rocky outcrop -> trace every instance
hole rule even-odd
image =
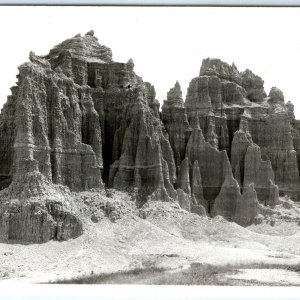
[[[235,211],[235,200],[231,198],[236,191],[235,190],[239,191],[239,185],[232,176],[232,169],[225,150],[220,151],[211,146],[208,142],[206,142],[202,133],[202,131],[199,127],[193,129],[192,133],[188,142],[186,150],[186,157],[189,157],[191,172],[193,169],[193,178],[192,185],[193,197],[196,199],[197,203],[205,207],[208,213],[215,215],[218,213],[225,215],[225,209],[215,209],[215,201],[220,202],[226,206],[226,202],[230,203],[231,208],[228,208],[228,215],[226,212],[226,217],[229,215],[233,215]]]
[[[192,183],[190,177],[190,169],[189,160],[187,156],[182,162],[180,166],[177,184],[178,189],[177,190],[177,197],[180,207],[190,212],[195,213],[199,215],[206,215],[206,211],[208,210],[208,202],[204,199],[203,194],[201,175],[198,163],[199,162],[195,161],[192,174]]]
[[[234,221],[243,226],[247,226],[252,224],[257,216],[258,208],[258,202],[256,192],[254,188],[254,184],[252,183],[249,185],[243,188],[243,194],[238,199],[236,204],[236,208],[235,212]]]
[[[191,130],[187,119],[187,115],[184,106],[184,101],[183,103],[181,88],[177,81],[175,85],[168,93],[167,98],[162,107],[162,120],[167,131],[169,136],[169,140],[174,154],[174,159],[177,166],[180,165],[181,161],[185,158],[185,150],[186,146]]]
[[[174,189],[172,185],[175,179],[175,166],[172,153],[172,150],[168,141],[163,134],[159,120],[155,121],[150,111],[142,106],[132,116],[129,127],[127,127],[123,141],[122,153],[119,159],[115,161],[113,166],[110,170],[110,179],[113,186],[120,189],[137,188],[141,198],[152,193],[158,188],[166,188],[170,195],[174,194]]]
[[[266,205],[274,206],[278,199],[278,187],[274,185],[274,174],[270,160],[264,162],[261,158],[261,154],[260,149],[257,145],[253,144],[248,147],[245,157],[244,176],[243,186],[246,187],[253,183],[259,200]],[[277,192],[272,190],[277,190]],[[269,197],[272,195],[274,197]],[[277,194],[277,197],[274,195]]]
[[[177,191],[178,201],[181,208],[190,212],[191,212],[192,205],[190,196],[181,189],[178,189]]]
[[[56,203],[47,191],[51,190],[53,194],[59,185],[68,187],[73,193],[106,186],[128,191],[134,196],[137,206],[141,206],[148,201],[177,201],[183,209],[203,215],[215,216],[221,215],[244,226],[251,224],[257,213],[258,200],[262,205],[273,206],[277,203],[279,192],[296,195],[300,192],[299,166],[300,160],[300,123],[295,119],[292,103],[285,103],[283,93],[277,88],[272,88],[267,97],[263,80],[249,70],[240,73],[234,64],[230,65],[218,59],[203,59],[199,75],[190,81],[185,102],[178,81],[170,90],[160,112],[154,86],[144,81],[135,73],[133,60],[129,59],[127,63],[114,62],[109,48],[100,44],[91,30],[83,36],[78,35],[57,45],[45,56],[38,56],[31,51],[29,61],[19,67],[18,81],[0,114],[0,189],[1,235],[3,239],[14,239],[32,242],[42,242],[51,239],[65,239],[78,236],[82,231],[81,222],[74,211],[69,211],[61,194]]]
[[[206,75],[209,76],[217,76],[218,78],[239,84],[241,83],[240,75],[238,70],[236,66],[234,64],[230,65],[225,62],[224,62],[219,59],[215,59],[207,58],[202,61],[202,63],[200,71],[200,76]]]
[[[39,171],[51,182],[66,185],[75,190],[79,190],[101,186],[102,151],[101,132],[98,115],[94,107],[90,91],[85,88],[77,86],[71,79],[56,73],[50,68],[50,64],[45,62],[43,67],[34,61],[19,66],[18,85],[12,89],[12,94],[9,106],[4,109],[0,117],[0,124],[3,134],[0,138],[4,149],[10,147],[11,154],[8,161],[1,163],[2,177],[11,179],[14,173],[22,172],[21,162],[25,159],[29,162],[33,160],[37,161]],[[11,126],[9,132],[7,126]],[[3,164],[7,165],[2,169]]]
[[[191,188],[189,172],[189,160],[187,156],[181,163],[179,173],[177,181],[177,186],[187,194],[190,195],[191,193]]]
[[[227,155],[226,151],[220,151],[211,146],[205,139],[199,126],[194,128],[189,139],[186,150],[186,157],[189,158],[191,170],[195,168],[195,176],[193,179],[193,186],[195,182],[195,187],[199,186],[198,191],[193,189],[196,193],[194,196],[195,198],[199,197],[199,200],[202,205],[207,208],[209,214],[216,198],[220,192],[226,177],[225,169],[231,171],[231,167]],[[200,184],[202,185],[203,193],[203,200],[202,197],[201,188]],[[198,167],[201,173],[197,176],[198,169]],[[202,183],[198,183],[200,178],[202,178]],[[196,182],[198,176],[198,182]]]
[[[256,217],[258,212],[258,204],[257,195],[253,183],[245,186],[241,195],[240,188],[238,182],[234,178],[228,163],[227,163],[225,169],[225,179],[220,192],[215,201],[211,212],[212,216],[221,215],[229,220],[234,221],[241,225],[246,226],[252,224]]]
[[[13,171],[12,169],[14,157],[14,152],[13,148],[15,136],[14,111],[15,111],[14,104],[14,100],[13,96],[8,96],[7,102],[3,106],[0,117],[0,177],[0,190],[1,190],[9,186],[12,181]]]
[[[192,80],[188,88],[185,104],[188,120],[191,126],[195,123],[199,122],[205,139],[211,143],[213,147],[220,150],[229,149],[229,142],[227,122],[223,107],[222,96],[222,89],[221,80],[217,77],[200,76]]]
[[[266,205],[274,206],[278,200],[278,187],[274,183],[274,174],[270,160],[262,160],[260,147],[253,143],[251,135],[248,129],[248,122],[244,115],[241,117],[240,129],[235,132],[231,150],[231,161],[233,173],[235,178],[238,182],[241,189],[245,191],[249,189],[249,186],[254,186],[259,201]]]
[[[289,103],[285,105],[283,93],[277,88],[272,88],[268,97],[264,91],[263,80],[249,70],[240,73],[235,65],[229,65],[217,59],[208,59],[203,61],[199,76],[192,80],[188,89],[185,105],[189,123],[193,130],[187,148],[187,155],[192,162],[194,153],[199,156],[198,162],[203,161],[200,169],[203,180],[203,191],[204,199],[209,202],[208,211],[214,215],[219,214],[223,215],[242,224],[249,224],[257,212],[257,200],[266,205],[274,206],[277,202],[279,190],[294,196],[299,190],[299,131],[293,113],[293,107]],[[221,173],[221,162],[215,157],[220,156],[215,150],[226,150],[230,160],[233,178],[229,174],[226,181]],[[212,194],[208,195],[208,186],[214,186]],[[212,146],[211,150],[202,151],[207,144]],[[241,210],[248,208],[249,212],[242,215]],[[201,128],[201,134],[196,134],[197,127]],[[215,169],[219,171],[214,174],[210,169]],[[200,142],[196,142],[196,135],[198,136]],[[196,145],[193,151],[192,143]],[[210,178],[220,178],[216,180]]]
[[[81,221],[71,213],[62,208],[63,205],[51,201],[41,204],[40,201],[27,201],[24,203],[12,202],[8,205],[0,208],[0,222],[1,226],[0,233],[0,242],[15,241],[19,241],[31,243],[39,243],[46,242],[52,239],[63,241],[71,238],[75,238],[81,235],[83,231]]]
[[[241,117],[240,128],[240,129],[234,133],[234,136],[231,147],[231,162],[233,173],[235,178],[238,182],[241,188],[243,186],[245,165],[245,156],[248,148],[253,142],[250,134],[248,130],[247,122],[248,121],[242,118]]]
[[[284,102],[284,97],[283,93],[280,89],[276,87],[272,87],[268,95],[269,99],[268,98],[269,103],[276,104],[276,103],[281,104],[285,103]]]
[[[47,56],[40,57],[31,52],[29,62],[20,66],[17,86],[12,88],[12,93],[0,117],[1,146],[0,150],[3,155],[0,162],[1,178],[1,187],[9,187],[5,194],[15,188],[16,179],[34,171],[51,184],[65,185],[75,192],[103,186],[103,182],[116,188],[134,191],[138,191],[139,206],[151,195],[153,199],[162,199],[169,200],[175,198],[177,194],[173,186],[176,180],[176,170],[173,154],[166,131],[159,118],[158,102],[155,98],[155,88],[144,81],[134,73],[134,64],[131,59],[126,63],[113,63],[110,49],[98,43],[91,31],[83,37],[79,35],[65,41],[52,49]],[[64,204],[46,206],[46,200],[41,199],[31,202],[37,188],[31,189],[30,179],[23,190],[27,189],[26,200],[17,205],[20,214],[14,214],[10,207],[3,206],[3,216],[8,214],[13,225],[6,225],[7,231],[2,234],[10,238],[35,242],[74,237],[81,233],[78,221],[65,211]],[[16,232],[21,226],[25,226],[33,234]]]
[[[284,104],[282,93],[280,90],[272,88],[271,97],[267,97],[264,105],[257,107],[250,107],[245,110],[245,116],[247,119],[249,129],[253,142],[259,146],[264,160],[270,160],[273,168],[275,182],[283,192],[294,191],[299,191],[299,168],[297,160],[297,155],[293,139],[293,135],[295,136],[296,132],[292,127],[289,111]]]
[[[201,174],[198,162],[199,161],[195,160],[193,165],[192,178],[191,190],[192,192],[193,201],[195,204],[202,205],[207,212],[208,210],[208,201],[204,199],[202,181]]]
[[[96,61],[105,62],[107,63],[112,62],[112,53],[111,49],[98,43],[98,39],[94,35],[94,31],[89,31],[91,32],[86,33],[83,37],[79,34],[72,38],[66,40],[61,43],[50,50],[49,55],[45,58],[50,59],[57,58],[65,52],[70,52],[71,54],[84,60]]]
[[[36,168],[13,177],[15,178],[9,187],[0,192],[0,242],[15,241],[19,241],[31,243],[39,243],[46,242],[52,239],[61,241],[80,236],[83,231],[83,226],[81,221],[76,212],[66,208],[67,204],[70,201],[52,185],[38,170],[38,163],[35,161]],[[31,166],[35,164],[26,162],[27,165]]]
[[[203,61],[199,76],[191,81],[188,91],[185,105],[187,110],[188,120],[192,123],[196,113],[199,117],[199,122],[207,142],[207,119],[214,115],[215,125],[215,131],[219,138],[219,150],[224,149],[220,144],[221,138],[224,142],[226,151],[230,156],[234,175],[240,185],[243,185],[243,160],[248,146],[253,142],[260,147],[263,160],[270,160],[273,167],[275,182],[283,192],[292,193],[299,190],[299,172],[297,151],[298,147],[297,132],[291,105],[285,105],[283,93],[277,88],[272,88],[267,98],[263,86],[263,80],[249,70],[240,73],[235,66],[224,63],[217,59],[207,59]],[[219,116],[223,116],[226,125],[222,125],[222,130],[218,129]],[[210,81],[219,82],[215,87],[214,92],[208,89]],[[246,124],[247,129],[245,133],[241,132],[242,123]]]
[[[223,174],[224,180],[220,192],[216,198],[212,207],[211,212],[212,216],[221,215],[230,220],[232,220],[235,215],[238,201],[241,196],[240,193],[240,189],[238,183],[234,178],[232,172],[227,156],[225,155],[223,165]]]
[[[82,37],[78,35],[65,41],[52,49],[46,57],[39,57],[31,53],[31,62],[25,64],[20,67],[18,86],[13,89],[13,108],[6,107],[13,116],[10,120],[4,111],[1,121],[5,147],[13,147],[14,158],[7,162],[2,175],[4,187],[6,181],[10,181],[14,172],[18,172],[20,160],[34,158],[38,163],[39,171],[51,182],[68,186],[72,190],[78,191],[102,186],[101,174],[104,182],[117,188],[128,189],[138,188],[145,197],[161,187],[171,194],[175,192],[173,185],[176,180],[176,171],[172,150],[167,136],[159,118],[157,102],[153,86],[142,81],[134,72],[134,64],[132,58],[126,63],[113,63],[110,49],[98,43],[91,31]],[[13,123],[14,133],[7,132],[7,127]]]
[[[266,96],[267,96],[264,89],[264,81],[258,76],[254,74],[251,70],[247,69],[239,75],[241,75],[241,84],[245,89],[247,93],[247,97],[250,101],[259,103],[263,101]]]

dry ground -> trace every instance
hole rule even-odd
[[[300,209],[298,204],[293,204],[288,198],[283,198],[275,210],[267,212],[266,216],[261,218],[261,223],[245,228],[218,217],[213,219],[188,213],[174,204],[158,202],[149,204],[142,209],[138,210],[128,194],[112,191],[99,195],[97,191],[70,195],[75,199],[78,212],[84,221],[85,230],[83,235],[76,239],[63,242],[52,241],[43,244],[25,245],[16,243],[0,244],[0,283],[19,282],[43,283],[80,278],[86,278],[111,276],[112,283],[187,284],[253,285],[257,284],[268,285],[300,285],[300,277],[294,267],[300,264],[300,228],[299,224]],[[292,266],[291,270],[287,270],[287,266]]]

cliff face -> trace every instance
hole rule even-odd
[[[215,123],[215,132],[220,140],[228,141],[225,148],[230,158],[234,176],[241,187],[255,182],[257,193],[262,202],[266,200],[268,192],[257,191],[266,189],[269,181],[278,185],[280,190],[292,194],[299,191],[299,171],[297,159],[298,147],[298,131],[295,126],[296,122],[293,115],[293,107],[289,104],[285,105],[282,92],[276,88],[272,88],[268,97],[264,91],[262,79],[248,70],[240,73],[234,65],[231,66],[216,59],[207,59],[203,61],[199,77],[191,81],[185,105],[190,119],[197,115],[200,119],[200,125],[205,134],[209,132],[209,123]],[[260,149],[256,156],[246,149],[255,143]],[[216,89],[210,90],[211,81],[218,82]],[[223,117],[226,121],[223,126],[219,127]],[[224,149],[223,144],[218,143],[219,150]],[[250,157],[245,163],[246,151]],[[211,136],[205,136],[208,143]],[[261,159],[265,162],[258,163]]]
[[[295,120],[291,103],[285,104],[282,92],[276,88],[272,88],[268,97],[264,91],[263,80],[249,70],[240,73],[235,65],[230,65],[218,59],[204,59],[199,75],[190,82],[185,103],[178,81],[170,90],[160,112],[154,87],[135,74],[133,60],[123,63],[113,62],[111,49],[99,44],[92,31],[83,36],[78,35],[54,47],[46,56],[40,57],[30,52],[30,61],[19,67],[18,81],[1,112],[0,119],[0,186],[2,199],[26,186],[29,193],[15,196],[23,200],[14,206],[20,207],[21,214],[16,214],[12,208],[1,203],[1,221],[6,229],[2,236],[31,241],[44,241],[61,236],[65,239],[77,236],[82,230],[80,220],[72,212],[65,209],[63,200],[55,206],[43,189],[52,189],[57,185],[67,186],[71,190],[77,192],[106,186],[128,191],[134,194],[139,207],[147,201],[178,201],[182,208],[199,214],[220,215],[244,225],[251,224],[256,217],[258,204],[275,206],[279,192],[297,195],[299,190],[300,130],[299,122]],[[30,231],[22,236],[17,235],[18,227],[36,228]],[[44,221],[37,220],[32,215],[38,209]],[[57,234],[56,223],[62,223],[63,234]],[[39,188],[39,181],[43,181],[43,188]],[[32,202],[32,197],[41,200]],[[31,180],[37,184],[31,187]]]
[[[175,85],[167,94],[167,99],[164,103],[162,107],[162,120],[167,131],[169,136],[169,140],[174,154],[174,159],[177,166],[179,166],[182,160],[184,159],[186,146],[191,130],[187,119],[187,115],[184,106],[180,84],[177,81]]]
[[[264,90],[263,80],[249,70],[240,73],[235,65],[229,65],[218,59],[208,59],[203,60],[199,75],[190,82],[185,103],[185,110],[181,112],[181,121],[186,115],[191,129],[190,137],[186,145],[185,157],[190,160],[190,174],[193,173],[193,163],[197,161],[201,177],[201,194],[197,197],[202,199],[202,193],[205,201],[201,200],[208,213],[212,215],[220,214],[241,224],[248,224],[253,221],[257,212],[257,203],[274,206],[278,199],[279,191],[294,196],[299,193],[299,139],[298,122],[294,119],[293,107],[290,102],[285,105],[283,93],[277,88],[272,88],[268,97]],[[180,127],[182,131],[188,126],[183,123],[178,127],[179,117],[174,112],[171,116],[176,116],[178,122],[169,130],[171,117],[163,118],[167,131],[172,133],[173,128]],[[184,136],[176,128],[177,137],[181,136],[181,144]],[[163,106],[163,117],[165,104],[169,103],[168,99]]]

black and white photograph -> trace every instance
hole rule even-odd
[[[0,285],[37,284],[57,285],[73,284],[169,286],[300,287],[300,7],[286,7],[66,6],[17,6],[0,6],[1,49],[0,57]]]

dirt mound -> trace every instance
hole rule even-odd
[[[28,243],[37,243],[46,242],[52,239],[61,240],[65,240],[78,237],[83,231],[82,223],[76,214],[75,206],[72,198],[66,188],[52,185],[39,171],[28,172],[24,177],[17,177],[9,187],[0,192],[0,241],[5,242],[12,241],[16,241]]]

